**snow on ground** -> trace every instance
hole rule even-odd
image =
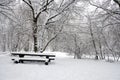
[[[63,53],[62,55],[62,56],[57,56],[55,61],[53,61],[47,66],[43,64],[45,63],[30,63],[18,64],[14,64],[11,60],[11,56],[7,55],[9,54],[3,55],[4,54],[0,55],[0,80],[120,80],[120,64],[119,62],[113,63],[111,63],[103,61],[90,60],[84,59],[80,60],[74,59],[70,57],[65,57]]]

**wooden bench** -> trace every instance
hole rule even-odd
[[[24,63],[24,61],[34,61],[41,62],[45,62],[45,66],[46,65],[50,64],[48,63],[52,61],[50,60],[55,60],[55,55],[46,53],[24,53],[16,52],[12,52],[11,55],[15,56],[19,56],[19,58],[15,59],[16,58],[11,59],[15,62],[13,63]],[[36,58],[34,57],[35,58],[31,57],[24,57],[26,56],[41,56],[39,58],[37,57]]]

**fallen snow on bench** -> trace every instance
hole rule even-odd
[[[30,63],[18,64],[14,64],[11,60],[11,56],[2,54],[1,56],[0,54],[0,80],[120,80],[120,64],[119,62],[113,63],[111,63],[103,61],[88,60],[86,59],[79,60],[71,58],[72,57],[63,56],[64,54],[58,56],[58,58],[56,55],[56,60],[53,62],[52,62],[47,66],[44,65],[44,63]]]

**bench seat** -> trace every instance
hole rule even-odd
[[[49,59],[39,58],[33,58],[29,57],[31,58],[20,58],[14,59],[16,58],[12,59],[14,62],[15,63],[24,63],[24,61],[34,61],[41,62],[45,62],[45,65],[48,65],[49,61],[50,63]]]

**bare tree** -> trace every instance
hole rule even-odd
[[[39,3],[43,5],[38,6],[40,7],[38,12],[36,11],[34,7],[34,3],[30,0],[23,0],[24,3],[31,9],[32,17],[32,21],[33,29],[32,28],[33,32],[34,48],[34,51],[37,52],[38,50],[38,44],[37,46],[38,42],[37,40],[38,26],[38,20],[41,14],[45,13],[49,13],[49,11],[53,3],[55,3],[54,0],[45,0],[44,2],[44,0]],[[50,22],[52,21],[50,20],[52,20],[63,13],[74,1],[75,0],[71,0],[73,1],[67,2],[65,3],[61,2],[61,5],[59,8],[56,8],[61,10],[59,12],[55,12],[57,13],[49,17],[45,23],[45,25],[47,25],[55,21]],[[55,39],[53,38],[47,43],[51,42],[51,40]],[[65,4],[65,6],[62,6],[63,5]]]

